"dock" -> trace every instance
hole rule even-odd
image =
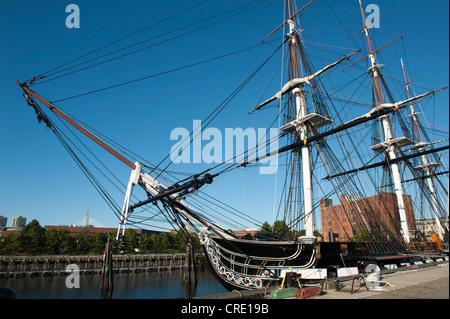
[[[409,265],[394,269],[385,269],[380,271],[380,285],[379,289],[367,288],[364,284],[364,280],[360,280],[361,276],[367,281],[367,275],[362,276],[360,275],[326,279],[325,281],[320,284],[322,290],[320,294],[305,299],[309,299],[376,299],[449,299],[449,261],[447,257],[439,260],[421,264]],[[241,291],[233,291],[227,293],[196,297],[195,299],[211,299],[215,300],[226,299],[270,299],[270,293],[277,289],[276,287],[268,287],[260,289]]]
[[[66,271],[67,266],[73,264],[77,265],[81,274],[99,274],[102,269],[102,265],[103,255],[44,255],[40,256],[0,256],[0,278],[8,278],[48,276],[63,276],[69,274]],[[113,272],[117,273],[136,272],[147,272],[171,270],[180,270],[184,267],[185,253],[175,253],[173,254],[121,254],[112,256]],[[202,256],[196,256],[195,261],[196,265],[202,266]]]
[[[380,283],[382,284],[380,290],[368,290],[364,287],[357,287],[360,289],[352,294],[350,291],[351,281],[343,282],[341,289],[327,289],[322,295],[313,297],[315,299],[449,299],[449,264],[447,260],[446,262],[437,262],[427,267],[407,267],[403,270],[389,273],[381,273]]]

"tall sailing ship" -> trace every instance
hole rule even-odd
[[[34,109],[38,118],[56,135],[119,218],[118,241],[123,236],[127,225],[145,225],[162,216],[188,240],[192,234],[198,235],[211,269],[222,283],[230,289],[254,289],[279,284],[287,272],[296,272],[304,279],[317,280],[334,275],[337,269],[362,267],[369,262],[398,264],[402,259],[418,257],[416,243],[425,241],[416,229],[411,201],[405,192],[405,183],[413,183],[420,194],[421,208],[429,210],[436,226],[435,239],[440,244],[448,239],[448,171],[438,152],[448,151],[448,145],[442,146],[448,139],[431,141],[415,109],[419,103],[428,100],[443,89],[416,95],[403,62],[401,61],[404,82],[400,89],[404,98],[397,100],[383,72],[386,67],[378,62],[379,51],[396,40],[375,49],[371,36],[372,29],[366,18],[363,4],[359,1],[362,25],[351,37],[362,35],[365,45],[340,55],[335,61],[314,66],[305,46],[304,33],[308,32],[308,26],[301,27],[301,16],[314,6],[313,0],[300,7],[294,1],[286,0],[283,23],[260,42],[272,41],[281,34],[281,44],[230,97],[230,101],[277,52],[282,52],[283,72],[286,76],[278,92],[267,93],[269,98],[248,110],[251,116],[269,109],[277,110],[273,122],[279,122],[279,149],[267,151],[266,146],[274,141],[273,137],[235,157],[241,156],[241,161],[228,161],[182,178],[159,165],[153,165],[109,139],[35,92],[32,87],[49,76],[42,74],[22,83],[18,81],[28,104]],[[209,213],[223,212],[226,220],[241,213],[245,221],[253,218],[204,193],[205,186],[214,187],[225,173],[245,167],[253,167],[273,156],[280,158],[280,165],[286,168],[278,214],[283,217],[284,233],[277,236],[268,231],[241,238],[212,219]],[[131,171],[122,207],[118,207],[85,164],[56,124],[41,105],[72,126],[129,167]],[[372,97],[369,111],[344,122],[341,113],[364,100],[356,98],[362,84],[369,87]],[[372,131],[370,148],[364,150],[360,138],[361,127]],[[353,68],[359,75],[340,82],[334,77]],[[144,198],[134,199],[136,185],[145,191]],[[183,146],[188,147],[195,139],[195,129]],[[382,171],[381,185],[373,176],[374,171]],[[358,84],[352,96],[348,95],[346,88]],[[333,88],[325,84],[325,77],[333,77]],[[322,221],[321,235],[317,230],[320,210]],[[210,115],[215,119],[222,105]],[[367,161],[365,154],[371,152],[371,159]],[[366,61],[368,68],[360,67]],[[332,206],[332,200],[341,204]]]

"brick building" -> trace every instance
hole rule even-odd
[[[362,199],[354,196],[344,195],[341,196],[341,204],[333,206],[332,199],[322,199],[320,205],[322,225],[322,230],[325,241],[349,241],[355,232],[364,228],[362,225],[365,225],[367,229],[376,230],[376,227],[383,229],[383,233],[393,233],[398,234],[400,229],[400,220],[396,194],[383,192],[377,195]],[[416,229],[416,226],[411,198],[408,194],[403,196],[408,226],[410,230]]]

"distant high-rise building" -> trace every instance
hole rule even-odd
[[[0,227],[6,227],[7,223],[7,217],[1,216],[0,217]]]
[[[11,227],[18,228],[23,228],[26,224],[26,217],[18,216],[12,219]]]

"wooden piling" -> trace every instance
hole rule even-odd
[[[196,283],[197,278],[196,274],[196,270],[194,256],[194,252],[191,241],[187,245],[186,250],[185,261],[184,265],[183,280],[184,283]]]
[[[196,266],[195,264],[194,253],[193,247],[191,242],[189,242],[187,246],[186,252],[185,267],[185,272],[187,275],[188,281],[192,283],[196,283],[197,279]]]
[[[194,297],[196,289],[197,281],[196,269],[194,255],[194,251],[190,240],[186,247],[185,261],[184,265],[182,281],[188,298],[190,299]]]
[[[105,246],[105,252],[103,256],[102,274],[100,287],[102,296],[103,298],[110,299],[112,295],[113,289],[113,277],[112,256],[112,252],[110,239],[108,238],[107,242]]]

